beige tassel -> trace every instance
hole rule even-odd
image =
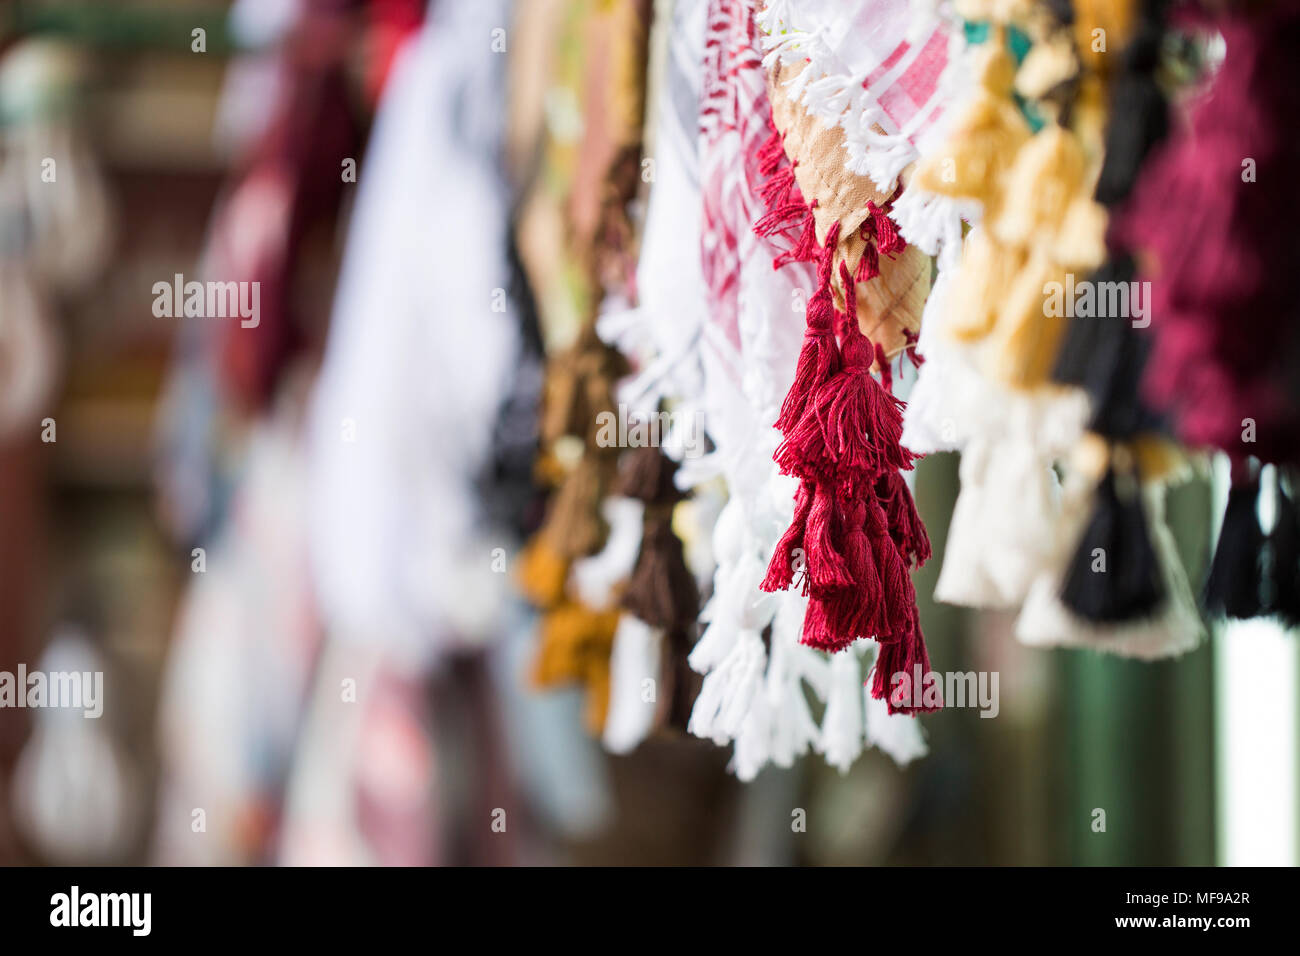
[[[1006,247],[991,236],[986,228],[980,227],[970,233],[964,245],[961,263],[947,301],[951,303],[951,312],[944,325],[945,331],[958,341],[971,342],[985,338],[993,331],[1001,306],[1013,281],[1023,266],[1025,255],[1018,249]]]
[[[1008,185],[1000,213],[991,223],[992,232],[1001,241],[1012,245],[1044,247],[1055,239],[1071,203],[1083,184],[1085,172],[1085,158],[1077,140],[1070,131],[1055,123],[1044,128],[1022,146],[1007,178]]]
[[[1047,383],[1059,350],[1067,321],[1063,309],[1051,310],[1046,308],[1047,296],[1045,291],[1049,283],[1065,283],[1065,270],[1047,258],[1035,253],[1011,286],[998,318],[992,346],[994,353],[991,372],[1011,388],[1032,389]],[[1049,315],[1050,311],[1063,313],[1059,315]]]
[[[949,144],[919,163],[911,181],[914,187],[939,195],[980,201],[989,215],[995,214],[1001,202],[1003,186],[1010,160],[1030,137],[1030,129],[1010,95],[1015,75],[1015,63],[999,37],[990,41],[979,68],[980,86],[963,116],[957,120]]]

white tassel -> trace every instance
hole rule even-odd
[[[602,513],[609,527],[605,547],[597,554],[576,561],[571,571],[572,579],[577,594],[582,602],[593,608],[604,608],[613,604],[614,588],[629,576],[635,564],[642,540],[644,503],[633,499],[614,497],[606,500],[602,506]]]
[[[654,695],[645,693],[648,681],[658,683],[662,648],[662,632],[626,612],[620,618],[613,642],[610,665],[610,704],[603,732],[603,742],[606,749],[617,754],[629,753],[645,740],[653,728],[656,707]]]
[[[860,654],[856,646],[831,656],[830,667],[830,687],[821,727],[821,751],[828,763],[844,774],[861,753],[864,747],[863,682]]]
[[[717,667],[705,677],[688,724],[688,731],[695,736],[713,740],[720,745],[730,742],[738,734],[762,683],[766,661],[766,653],[761,636],[753,630],[741,630],[731,650]]]
[[[944,603],[974,607],[999,607],[1002,602],[982,560],[984,523],[983,519],[985,491],[984,486],[989,450],[987,444],[973,441],[963,452],[959,472],[961,486],[949,526],[943,564],[934,593],[935,599]]]
[[[1032,583],[1048,559],[1059,513],[1059,487],[1050,460],[1041,455],[1027,442],[1013,439],[998,444],[989,458],[984,481],[983,510],[983,547],[981,561],[1001,603],[1008,606],[1017,606],[1022,603]]]
[[[890,214],[907,242],[921,249],[928,255],[938,256],[938,267],[941,273],[957,265],[961,251],[963,219],[970,222],[978,221],[980,205],[930,193],[910,187],[893,204]]]
[[[904,714],[890,714],[886,700],[872,698],[869,688],[864,687],[862,691],[864,704],[866,742],[887,755],[900,767],[929,754],[920,719]]]
[[[812,715],[804,688],[805,683],[824,696],[829,679],[829,663],[823,654],[798,644],[798,630],[789,624],[789,618],[798,615],[795,625],[800,626],[806,602],[801,596],[794,595],[787,603],[787,613],[772,630],[773,646],[766,688],[766,702],[776,716],[772,724],[770,753],[772,762],[781,767],[791,767],[797,758],[820,746],[821,732]]]

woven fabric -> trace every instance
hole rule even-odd
[[[939,125],[951,98],[940,81],[948,62],[950,30],[942,20],[917,15],[907,0],[771,0],[760,18],[770,56],[786,63],[806,62],[809,68],[792,82],[792,88],[813,114],[837,123],[845,130],[849,169],[870,176],[882,189],[891,190],[903,168],[918,158]]]

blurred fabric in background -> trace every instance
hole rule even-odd
[[[922,602],[932,653],[951,669],[1000,673],[1000,709],[995,720],[962,708],[922,718],[931,753],[902,770],[873,750],[843,775],[812,759],[743,784],[727,771],[728,752],[688,735],[656,735],[628,756],[609,755],[586,731],[580,690],[540,695],[528,683],[535,617],[490,559],[497,547],[512,560],[538,513],[530,471],[539,371],[535,307],[562,310],[573,289],[535,288],[494,312],[475,296],[518,287],[520,254],[572,286],[543,226],[510,248],[518,198],[538,175],[534,122],[564,125],[571,109],[558,92],[531,89],[535,110],[507,104],[508,64],[564,55],[549,44],[563,16],[560,0],[436,0],[307,0],[80,2],[18,0],[0,14],[0,666],[105,672],[104,717],[91,721],[39,709],[0,711],[0,861],[9,864],[1201,864],[1242,861],[1227,841],[1253,839],[1225,780],[1234,717],[1212,664],[1219,638],[1177,661],[1145,663],[1017,644],[1010,616]],[[160,315],[156,286],[176,278],[260,283],[257,320]],[[1171,494],[1171,525],[1192,578],[1201,575],[1209,545],[1210,483],[1197,479]],[[916,496],[940,556],[958,484],[955,455],[934,455],[918,466]],[[1260,758],[1295,787],[1295,726]],[[917,575],[918,594],[932,595],[938,560]],[[494,29],[510,37],[509,58],[491,49]],[[1295,862],[1295,845],[1278,848],[1272,862]],[[56,160],[55,182],[40,180],[44,158]]]

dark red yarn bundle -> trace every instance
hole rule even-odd
[[[905,246],[884,209],[872,209],[861,233],[868,247],[853,276],[843,262],[838,268],[845,309],[836,310],[832,282],[840,225],[833,223],[823,244],[818,245],[812,206],[804,202],[775,130],[763,152],[764,171],[771,176],[762,194],[770,212],[754,226],[760,234],[785,236],[792,245],[774,260],[775,268],[795,260],[817,263],[817,285],[807,307],[805,336],[794,379],[775,424],[784,437],[774,456],[782,472],[800,478],[792,523],[776,547],[761,588],[772,593],[798,585],[810,598],[801,642],[829,652],[843,651],[859,638],[874,638],[881,644],[871,684],[873,697],[887,700],[891,712],[913,713],[936,708],[889,696],[892,675],[930,669],[910,572],[930,557],[930,543],[900,470],[911,469],[917,456],[901,445],[903,402],[893,395],[887,358],[859,329],[855,283],[878,276],[879,254],[894,255]],[[884,383],[871,372],[878,361]]]
[[[1270,461],[1294,461],[1300,431],[1300,403],[1289,384],[1297,353],[1297,301],[1293,276],[1300,247],[1295,228],[1300,216],[1300,140],[1292,130],[1300,109],[1300,1],[1284,0],[1270,5],[1227,11],[1207,24],[1222,33],[1227,53],[1205,94],[1194,107],[1186,128],[1174,134],[1146,163],[1122,221],[1125,245],[1140,251],[1143,279],[1150,280],[1153,349],[1142,392],[1157,410],[1167,412],[1178,437],[1191,445],[1205,445]],[[1254,435],[1243,436],[1243,418],[1255,422]]]

